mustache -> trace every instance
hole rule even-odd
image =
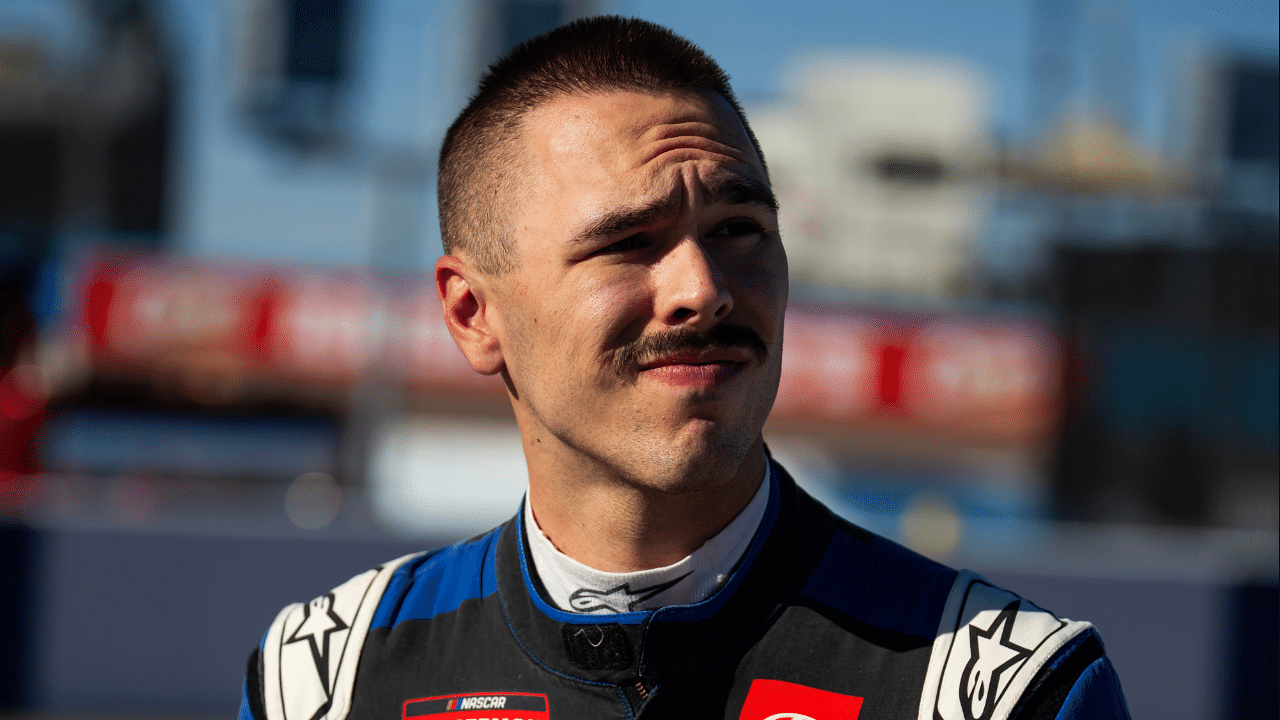
[[[638,338],[619,349],[613,360],[614,369],[619,375],[624,374],[646,361],[661,356],[688,351],[722,350],[743,347],[748,349],[762,362],[768,354],[768,347],[760,335],[750,328],[734,325],[717,325],[704,333],[700,333],[687,328],[676,329]]]

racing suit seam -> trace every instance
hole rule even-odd
[[[615,685],[615,691],[618,696],[625,713],[625,720],[634,720],[634,715],[629,702],[622,687]]]

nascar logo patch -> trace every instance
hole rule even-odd
[[[549,720],[549,705],[546,695],[526,693],[472,693],[424,698],[408,700],[404,703],[402,720]]]

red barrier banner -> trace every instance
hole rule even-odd
[[[502,381],[473,372],[447,332],[433,283],[427,277],[391,284],[355,271],[229,266],[156,257],[89,257],[74,275],[73,331],[85,333],[95,361],[152,373],[219,372],[230,376],[266,378],[278,382],[345,387],[371,372],[393,372],[415,390],[501,396]],[[890,421],[933,431],[1010,440],[1030,440],[1052,431],[1059,417],[1062,373],[1059,342],[1045,325],[1028,319],[963,314],[911,313],[864,308],[795,306],[788,309],[781,382],[773,413],[777,419],[852,424]]]

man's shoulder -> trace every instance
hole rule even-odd
[[[495,559],[497,540],[505,525],[447,547],[420,554],[403,563],[396,569],[385,590],[372,621],[372,628],[391,627],[406,620],[427,619],[455,610],[468,600],[487,596],[497,590]]]
[[[1111,710],[1104,717],[1125,717],[1123,697],[1098,635],[1089,623],[1064,618],[968,570],[957,570],[923,556],[892,541],[836,517],[821,560],[799,592],[809,601],[869,626],[918,638],[931,645],[921,701],[928,709],[927,716],[946,720],[979,717],[1001,718],[1035,716],[1047,710],[1053,718],[1071,695],[1103,703]],[[1086,692],[1081,689],[1087,680],[1100,686]],[[819,512],[831,512],[815,502]]]
[[[423,556],[410,554],[361,573],[311,601],[289,605],[280,611],[266,632],[257,655],[260,665],[258,683],[246,682],[245,706],[251,717],[276,720],[317,717],[328,711],[331,717],[344,717],[350,704],[350,693],[364,640],[388,587],[404,567]]]
[[[494,560],[497,539],[504,526],[500,526],[486,532],[448,546],[403,556],[357,575],[311,602],[311,607],[323,604],[337,605],[372,604],[373,610],[367,622],[371,628],[389,627],[405,620],[430,618],[456,609],[468,599],[483,597],[497,590]],[[305,609],[306,605],[296,604],[289,608]]]
[[[406,555],[359,574],[310,602],[290,605],[281,610],[264,637],[258,655],[261,663],[259,677],[279,680],[256,683],[261,687],[247,688],[245,704],[250,717],[285,718],[308,718],[326,708],[326,717],[344,717],[348,709],[357,666],[367,633],[409,620],[427,619],[455,610],[469,599],[483,597],[497,590],[493,556],[502,527],[438,550]],[[258,708],[253,696],[263,699]]]
[[[1066,619],[969,571],[958,572],[941,615],[928,667],[923,701],[933,707],[932,717],[948,720],[976,717],[1009,718],[1030,703],[1055,703],[1053,698],[1043,697],[1049,689],[1074,687],[1082,671],[1105,654],[1096,632],[1088,622]],[[1063,700],[1057,699],[1054,713]]]
[[[958,576],[958,571],[910,550],[903,546],[844,520],[819,503],[806,496],[808,507],[801,510],[800,522],[810,524],[829,523],[832,528],[818,562],[800,589],[800,594],[809,600],[865,624],[898,633],[932,639],[936,634],[947,599]],[[816,512],[830,516],[825,521],[805,516]]]

